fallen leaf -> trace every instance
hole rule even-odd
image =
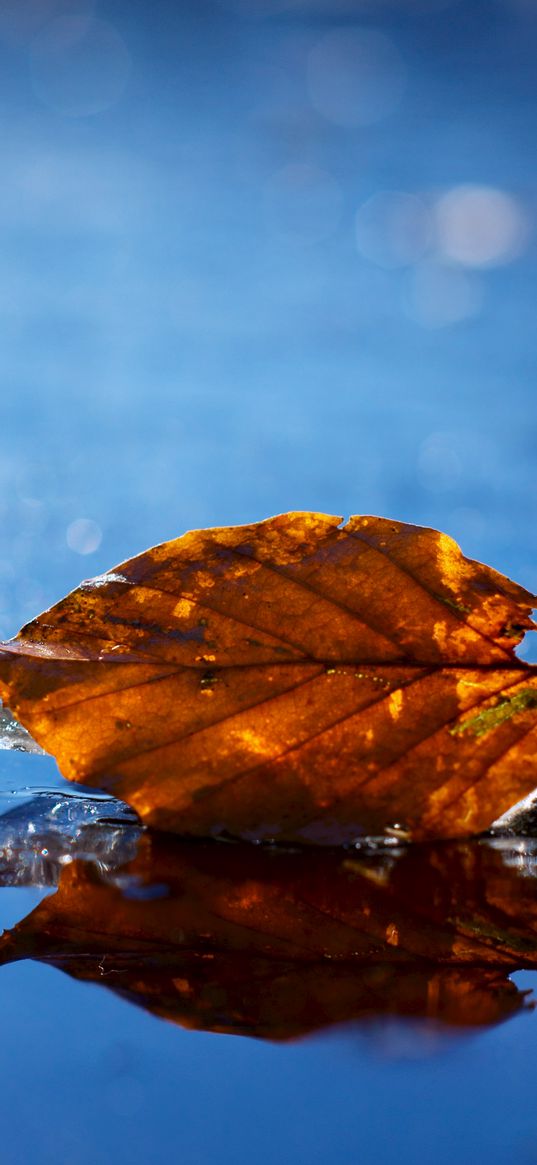
[[[516,658],[514,649],[531,623],[532,595],[490,568],[466,559],[452,539],[436,531],[378,518],[353,517],[343,526],[338,518],[309,513],[285,515],[252,525],[194,532],[154,548],[81,587],[0,647],[0,695],[38,743],[55,755],[64,776],[104,789],[129,803],[148,825],[182,834],[345,844],[387,830],[412,839],[466,835],[484,830],[537,786],[537,669]]]
[[[333,1023],[375,1019],[387,1014],[434,1019],[448,1025],[475,1026],[496,1023],[528,1004],[507,975],[510,970],[537,967],[537,847],[533,841],[470,841],[411,846],[350,856],[325,850],[289,854],[250,846],[184,842],[147,832],[138,838],[133,858],[107,870],[103,865],[97,827],[93,834],[96,858],[80,860],[71,839],[65,838],[66,865],[58,851],[58,832],[29,833],[20,816],[18,842],[14,842],[13,821],[0,822],[3,883],[18,882],[20,868],[30,869],[33,850],[56,852],[59,889],[0,940],[0,964],[31,957],[80,979],[100,984],[157,1015],[188,1027],[288,1040]],[[131,825],[118,822],[130,847]],[[79,839],[79,853],[87,852],[87,840]],[[36,824],[29,808],[26,821]],[[33,867],[39,879],[43,864]]]

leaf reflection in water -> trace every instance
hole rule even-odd
[[[511,970],[537,967],[537,841],[512,838],[390,847],[350,852],[321,851],[295,852],[219,842],[186,842],[141,830],[128,810],[115,801],[46,793],[12,806],[0,819],[0,885],[48,884],[59,888],[0,940],[0,960],[5,963],[28,958],[51,964],[78,979],[99,983],[157,1015],[187,1027],[289,1041],[329,1025],[376,1019],[386,1015],[432,1019],[446,1029],[492,1025],[531,1005],[508,977]]]

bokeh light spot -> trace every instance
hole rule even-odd
[[[331,122],[348,127],[372,124],[391,114],[398,106],[405,88],[406,70],[398,50],[387,36],[375,30],[338,30],[327,33],[310,52],[308,63],[308,84],[310,99],[315,109]]]
[[[78,518],[69,525],[66,532],[66,539],[68,547],[76,553],[83,555],[87,555],[96,551],[100,546],[102,539],[102,532],[100,527],[94,520],[85,518]]]
[[[437,203],[436,214],[439,247],[442,254],[449,259],[466,266],[479,267],[500,265],[511,262],[522,250],[528,234],[528,226],[526,216],[517,199],[501,190],[489,187],[468,185],[452,188]]]
[[[33,41],[31,49],[31,66],[34,89],[39,99],[59,113],[72,117],[84,117],[101,113],[117,102],[125,89],[131,68],[130,56],[123,39],[109,23],[82,15],[60,16],[51,21]]]
[[[426,328],[440,328],[459,323],[477,316],[481,310],[483,298],[481,284],[477,278],[463,271],[435,263],[421,263],[414,268],[405,303],[406,312],[415,322]]]

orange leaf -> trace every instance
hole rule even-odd
[[[0,695],[41,745],[54,754],[65,777],[98,786],[129,802],[147,824],[182,834],[339,843],[391,829],[414,838],[464,835],[483,830],[537,786],[537,670],[515,658],[514,649],[530,626],[534,596],[490,568],[466,559],[451,538],[431,530],[379,518],[353,517],[343,526],[337,517],[308,513],[283,515],[258,524],[194,532],[157,547],[82,586],[0,648]]]

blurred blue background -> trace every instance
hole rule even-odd
[[[167,0],[2,0],[0,7],[1,114],[0,295],[2,422],[0,429],[0,635],[5,637],[84,578],[187,528],[255,520],[289,509],[316,509],[339,514],[369,512],[440,527],[460,539],[465,550],[535,588],[535,293],[537,176],[535,162],[537,3],[533,0]]]
[[[537,0],[53,0],[0,0],[0,362],[0,635],[5,637],[84,578],[187,528],[250,521],[290,509],[379,514],[440,527],[461,540],[463,548],[536,589],[535,359]],[[321,1037],[289,1049],[173,1029],[106,992],[67,979],[52,969],[25,964],[0,970],[2,1152],[6,1165],[110,1165],[124,1156],[134,1165],[178,1159],[188,1165],[246,1161],[351,1164],[359,1161],[535,1163],[534,1018],[528,1013],[491,1032],[445,1043],[393,1025],[376,1042],[354,1032]],[[3,754],[1,785],[58,781],[52,760]],[[40,894],[4,890],[1,921],[10,926]]]

